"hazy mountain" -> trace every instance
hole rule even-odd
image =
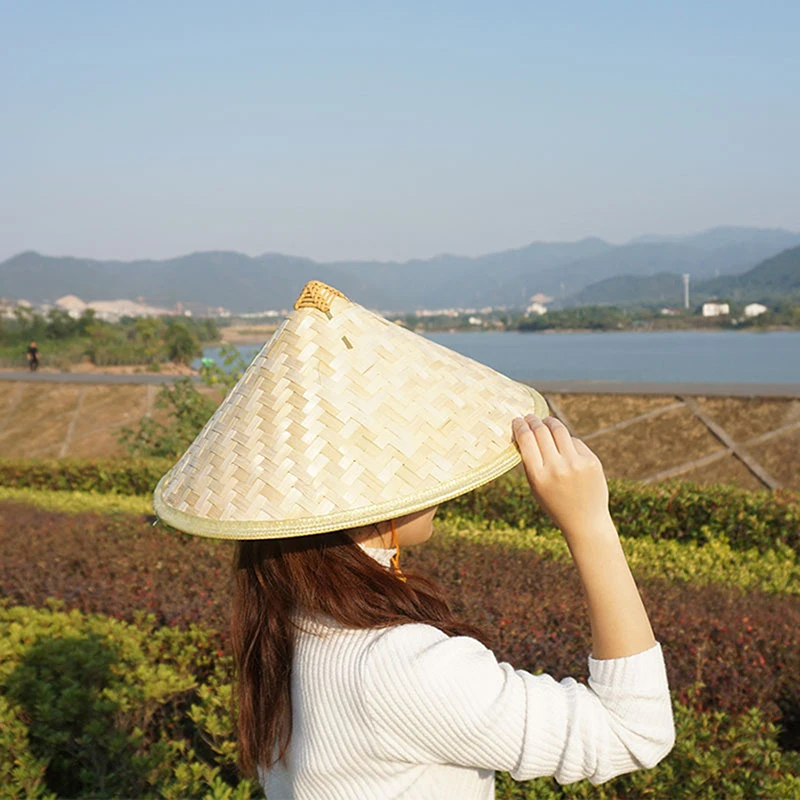
[[[652,276],[667,272],[680,274],[689,273],[693,281],[744,271],[778,252],[772,245],[751,241],[744,241],[737,243],[727,243],[715,248],[700,248],[681,243],[648,244],[644,243],[624,245],[594,257],[582,260],[562,268],[555,268],[539,275],[540,290],[557,298],[567,298],[576,294],[589,285],[616,276]],[[795,235],[793,244],[800,244],[800,235]]]
[[[603,252],[614,247],[599,239],[591,238],[572,243],[533,243],[525,247],[476,257],[466,257],[447,254],[424,260],[417,259],[405,262],[335,262],[328,265],[331,269],[345,273],[352,279],[368,279],[374,289],[371,300],[361,302],[384,309],[395,310],[452,306],[465,307],[514,304],[521,305],[537,290],[533,276],[545,269],[568,264],[576,260]],[[352,297],[367,296],[353,292]]]
[[[713,297],[741,301],[780,299],[800,292],[800,247],[794,247],[763,261],[744,273],[691,282],[690,286],[691,298],[694,303]],[[588,305],[677,304],[683,301],[683,287],[681,275],[676,273],[660,273],[652,276],[621,275],[593,283],[568,298],[565,305]]]
[[[785,296],[800,291],[800,247],[793,247],[782,252],[775,256],[764,261],[753,268],[739,275],[722,277],[704,282],[701,286],[702,290],[708,293],[728,297],[735,300]]]
[[[146,302],[159,306],[170,306],[178,302],[227,307],[242,311],[284,306],[298,295],[309,273],[334,285],[340,276],[311,260],[276,254],[266,254],[255,258],[235,252],[202,252],[162,261],[145,260],[126,262],[51,257],[27,251],[0,264],[0,296],[24,298],[32,302],[50,302],[67,293],[75,294],[85,301],[143,297]]]
[[[666,291],[662,273],[691,272],[693,280],[741,272],[791,246],[800,245],[800,233],[743,228],[722,228],[665,241],[637,241],[617,246],[596,238],[564,243],[533,243],[524,247],[476,257],[449,255],[399,262],[344,261],[324,263],[271,252],[254,257],[235,252],[199,252],[168,260],[104,261],[66,257],[49,257],[29,250],[0,263],[0,296],[46,303],[71,292],[86,301],[141,297],[152,305],[170,306],[179,301],[200,306],[223,306],[237,313],[290,307],[307,279],[323,280],[364,305],[385,310],[444,307],[521,306],[530,295],[541,291],[559,299],[578,296],[587,286],[623,275],[643,278],[656,276],[654,283],[640,282],[638,291],[649,285]],[[603,296],[614,297],[614,282],[602,287]]]
[[[592,284],[568,298],[566,305],[574,306],[589,305],[635,305],[661,303],[668,305],[683,304],[683,283],[681,275],[663,272],[649,276],[641,276],[623,275],[605,279]]]
[[[527,247],[474,258],[449,255],[405,262],[320,262],[273,253],[252,257],[233,252],[196,253],[171,260],[123,262],[51,257],[32,252],[23,253],[0,264],[0,296],[24,298],[33,302],[52,301],[69,292],[86,301],[140,296],[153,305],[171,305],[178,301],[224,307],[240,312],[289,307],[308,279],[323,280],[362,303],[376,308],[400,310],[427,307],[471,306],[514,302],[521,305],[537,288],[530,282],[524,287],[516,278],[554,265],[565,264],[612,247],[596,238],[574,243],[534,243]]]

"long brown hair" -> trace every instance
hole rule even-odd
[[[456,620],[440,589],[426,577],[410,574],[399,576],[381,565],[354,543],[346,531],[304,537],[238,542],[235,557],[235,583],[231,634],[237,675],[236,704],[237,708],[240,768],[244,774],[254,776],[257,765],[269,768],[284,757],[289,746],[292,729],[291,681],[295,636],[292,615],[297,612],[326,614],[342,625],[354,629],[381,628],[415,622],[432,625],[449,635],[467,635],[486,641],[481,630]]]

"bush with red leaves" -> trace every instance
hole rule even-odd
[[[15,603],[39,606],[50,596],[63,600],[68,607],[132,620],[138,612],[153,613],[161,624],[184,626],[194,623],[226,633],[231,589],[232,543],[201,539],[153,526],[144,517],[59,514],[5,501],[0,504],[0,595]],[[671,683],[677,697],[696,709],[738,712],[750,707],[760,707],[768,718],[785,726],[784,744],[800,746],[800,597],[741,592],[733,588],[714,586],[701,587],[648,580],[639,582],[657,637],[665,649]],[[428,545],[404,554],[404,570],[417,570],[437,579],[461,617],[484,628],[498,657],[521,669],[550,672],[556,676],[585,675],[590,642],[587,616],[577,575],[570,564],[548,560],[531,552],[496,545],[480,545],[445,537],[434,537]]]

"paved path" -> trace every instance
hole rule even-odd
[[[543,392],[560,393],[646,395],[678,395],[701,396],[746,397],[800,397],[800,383],[765,383],[663,382],[635,382],[584,380],[562,380],[558,381],[539,381],[534,383],[525,381]]]
[[[721,383],[705,382],[701,383],[685,382],[676,383],[581,380],[558,380],[529,382],[542,392],[557,393],[648,395],[675,395],[741,397],[800,397],[800,383]],[[0,380],[57,383],[107,384],[146,384],[157,385],[174,381],[181,376],[153,373],[115,374],[105,373],[0,371]],[[200,381],[196,375],[193,380]]]
[[[108,373],[56,372],[33,372],[27,371],[0,371],[0,381],[20,381],[50,383],[112,384],[131,384],[158,385],[174,381],[181,376],[167,374],[151,373],[118,374]],[[199,376],[192,376],[195,383],[200,381]]]

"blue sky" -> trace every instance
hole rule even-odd
[[[684,233],[724,224],[800,229],[800,2],[682,2],[394,2],[61,2],[0,0],[0,260],[27,248],[51,254],[109,258],[167,257],[204,249],[229,249],[254,254],[275,250],[325,260],[349,258],[407,259],[445,252],[476,254],[519,246],[535,240],[573,240],[592,235],[619,242],[644,233]]]

